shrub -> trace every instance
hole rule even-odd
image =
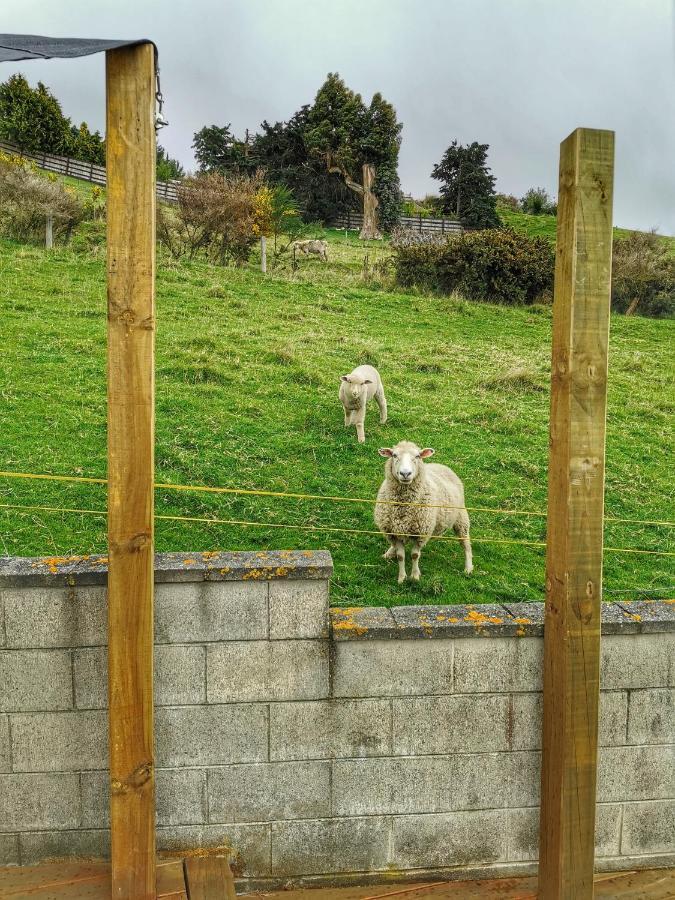
[[[530,188],[520,202],[520,207],[523,212],[532,215],[557,215],[557,204],[548,194],[544,187]]]
[[[497,193],[495,197],[497,208],[502,208],[514,211],[519,211],[521,208],[520,202],[516,196],[501,193]]]
[[[177,188],[178,202],[177,207],[160,206],[158,213],[158,236],[175,258],[186,255],[191,259],[202,252],[210,259],[222,265],[232,261],[239,265],[248,260],[252,248],[261,233],[259,219],[261,212],[260,194],[265,186],[260,170],[253,175],[208,173],[184,179]]]
[[[635,313],[657,317],[672,317],[675,313],[675,258],[670,255],[667,245],[654,233],[633,232],[627,237],[615,240],[613,246],[612,281],[612,309],[631,315]]]
[[[416,285],[444,293],[458,292],[470,299],[509,304],[533,303],[553,286],[554,253],[546,239],[531,238],[507,229],[491,229],[478,232],[465,233],[440,242],[394,244],[397,281],[404,286]]]
[[[19,240],[32,240],[44,242],[47,216],[52,216],[54,240],[67,239],[75,225],[85,217],[85,211],[74,190],[66,186],[53,175],[42,173],[32,164],[21,158],[0,153],[0,232],[9,237]]]
[[[99,218],[81,221],[73,230],[70,241],[70,245],[73,250],[79,253],[87,253],[97,256],[103,253],[106,245],[106,224],[105,219]]]

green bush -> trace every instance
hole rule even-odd
[[[627,237],[615,240],[613,246],[612,281],[612,308],[616,311],[630,315],[637,314],[655,317],[671,317],[675,315],[675,258],[670,254],[668,246],[654,233],[633,232]]]
[[[394,245],[397,282],[404,286],[418,286],[444,293],[457,292],[470,299],[508,304],[525,304],[534,302],[553,288],[554,254],[548,242],[540,238],[534,239],[507,229],[490,229],[481,231],[464,233],[439,244],[406,244],[402,242]]]
[[[106,223],[104,219],[98,218],[80,222],[74,229],[71,237],[70,244],[73,250],[79,253],[89,253],[96,256],[103,254],[105,251],[106,239]]]

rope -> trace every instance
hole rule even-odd
[[[193,517],[163,514],[157,514],[153,517],[157,520],[212,524],[233,525],[246,527],[279,528],[312,531],[323,531],[340,533],[363,534],[381,536],[381,531],[330,526],[299,525],[290,523],[258,522],[253,521],[200,517]],[[86,509],[0,503],[0,508],[27,511],[42,511],[107,516],[107,511]],[[472,536],[470,540],[474,543],[485,543],[540,547],[547,547],[545,542],[489,538],[477,538]],[[675,552],[659,550],[606,547],[602,548],[606,552],[658,555],[675,557]],[[439,537],[430,537],[430,540],[445,542],[462,541],[461,537]],[[401,533],[399,537],[421,537],[417,533]]]
[[[279,498],[358,503],[403,506],[436,509],[465,509],[469,511],[506,515],[514,515],[538,517],[547,517],[547,513],[542,511],[518,510],[470,506],[454,506],[439,504],[426,504],[413,502],[390,500],[377,501],[372,498],[363,498],[284,492],[264,490],[166,483],[154,483],[154,489],[163,489],[237,495],[267,496]],[[0,470],[0,477],[34,480],[47,480],[65,482],[100,484],[108,484],[107,479],[92,477],[10,472]],[[605,516],[604,522],[624,523],[675,527],[675,522],[658,520],[646,520]]]

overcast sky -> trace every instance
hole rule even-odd
[[[399,169],[404,190],[418,196],[438,188],[429,173],[451,141],[489,143],[489,160],[499,191],[519,196],[536,184],[556,193],[559,142],[578,125],[616,130],[615,224],[675,234],[675,0],[218,0],[2,0],[2,31],[76,37],[151,38],[158,45],[168,127],[161,132],[160,142],[187,167],[193,167],[192,134],[205,124],[231,124],[239,136],[264,120],[286,119],[313,97],[328,71],[336,71],[367,100],[378,90],[394,104],[404,127]],[[40,78],[54,90],[68,117],[104,129],[103,55],[86,59],[2,64],[0,79],[20,69],[34,82]]]

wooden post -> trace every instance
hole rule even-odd
[[[265,235],[261,235],[261,272],[266,275],[267,269],[266,239]]]
[[[553,327],[545,617],[543,722],[539,876],[539,900],[589,900],[593,895],[602,570],[605,431],[612,236],[614,133],[609,131],[577,129],[561,144]]]
[[[53,246],[53,217],[50,213],[46,217],[45,244],[46,249],[51,249]]]
[[[108,526],[109,548],[108,600],[108,647],[112,858],[112,897],[127,900],[148,900],[155,897],[155,823],[153,721],[153,618],[154,344],[155,200],[155,65],[153,45],[145,44],[106,52],[107,110],[108,370]]]

